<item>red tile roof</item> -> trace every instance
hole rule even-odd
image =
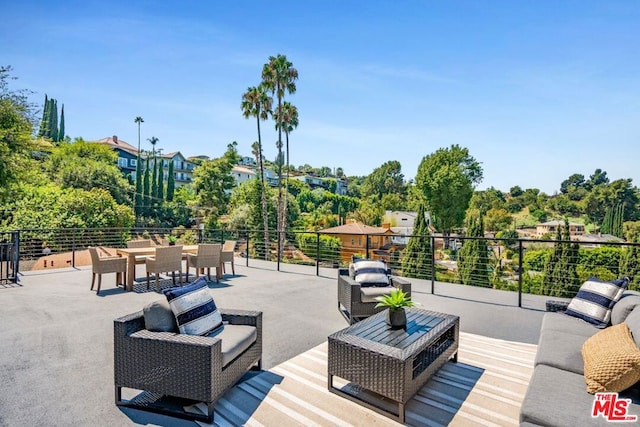
[[[379,227],[374,227],[370,226],[360,223],[348,223],[343,225],[335,227],[324,229],[319,231],[323,233],[346,234],[356,235],[373,234],[395,234],[387,228]]]

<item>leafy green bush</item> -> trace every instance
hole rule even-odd
[[[317,256],[317,235],[313,233],[302,233],[296,235],[297,245],[300,250],[306,255],[315,259]],[[339,253],[341,249],[341,240],[336,237],[325,235],[320,235],[319,246],[320,254]]]
[[[523,267],[525,271],[529,271],[529,270],[542,272],[552,252],[552,248],[547,248],[545,249],[529,249],[524,253],[523,260]]]

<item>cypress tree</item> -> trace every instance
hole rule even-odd
[[[173,199],[175,187],[174,167],[174,163],[172,159],[169,163],[168,176],[167,183],[166,200],[168,201],[172,201]]]
[[[432,279],[432,270],[431,265],[432,251],[430,233],[425,217],[425,210],[423,204],[420,204],[413,232],[405,249],[402,254],[402,276],[424,279]]]
[[[488,274],[488,256],[487,243],[484,239],[483,220],[482,214],[470,219],[467,231],[467,237],[475,237],[478,239],[466,239],[458,255],[458,269],[461,282],[466,285],[486,287],[491,287]]]
[[[601,233],[606,234],[611,234],[612,232],[612,210],[611,208],[607,208],[601,226]]]
[[[149,165],[150,161],[147,156],[145,163],[145,169],[143,187],[143,212],[144,216],[148,216],[149,212],[150,200],[150,172]]]
[[[65,136],[65,131],[64,112],[64,104],[62,104],[62,107],[60,117],[60,121],[58,139],[59,142],[64,140]]]
[[[154,158],[153,171],[152,169],[151,176],[151,184],[150,195],[151,201],[150,206],[156,206],[157,202],[157,158]]]
[[[135,185],[134,206],[134,210],[137,217],[141,215],[142,211],[142,199],[143,201],[142,194],[143,191],[142,186],[142,177],[143,171],[141,165],[141,159],[140,152],[138,152],[136,167],[136,181]]]
[[[47,137],[51,139],[52,141],[57,142],[58,132],[57,105],[57,101],[53,98],[49,101],[51,105],[50,108],[49,127]]]
[[[555,244],[558,251],[558,258],[554,265],[552,265],[551,280],[549,284],[549,291],[548,295],[559,297],[570,297],[574,296],[579,286],[579,279],[577,273],[577,267],[579,260],[579,245],[576,243],[571,243],[570,234],[570,226],[566,219],[564,227],[559,227],[559,235],[561,235],[561,241]]]
[[[161,158],[160,163],[158,168],[157,185],[157,199],[159,204],[163,204],[162,203],[164,199],[164,191],[163,187],[164,175],[163,161]]]
[[[45,135],[45,129],[46,129],[48,125],[49,115],[49,105],[48,98],[47,94],[45,94],[45,98],[42,117],[40,126],[39,128],[38,137],[44,137]]]
[[[620,238],[623,238],[623,234],[624,214],[624,203],[620,203],[618,206],[617,213],[617,218],[618,218],[616,226],[614,230],[614,235]]]
[[[555,282],[554,273],[556,264],[557,264],[561,257],[562,252],[562,248],[559,243],[555,243],[553,251],[551,255],[544,266],[542,283],[542,287],[541,291],[542,295],[550,295]],[[558,242],[562,240],[562,235],[561,228],[559,225],[556,232],[555,240]]]

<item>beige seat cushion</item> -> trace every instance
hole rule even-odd
[[[584,374],[588,392],[592,394],[598,392],[620,392],[632,386],[640,380],[640,350],[636,344],[626,323],[623,323],[606,328],[588,339],[581,348],[584,361]]]
[[[377,297],[389,294],[395,287],[393,286],[387,286],[383,287],[360,287],[361,297],[361,302],[365,303],[369,303],[378,302],[376,299]]]
[[[232,361],[248,348],[251,344],[255,342],[257,338],[257,330],[255,326],[225,324],[223,328],[220,328],[207,335],[211,337],[219,337],[221,340],[222,364],[225,366]]]

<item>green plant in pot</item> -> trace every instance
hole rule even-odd
[[[170,236],[167,236],[167,240],[170,247],[171,246],[175,245],[177,241],[177,237],[172,235],[168,235]]]
[[[398,329],[406,327],[406,314],[404,308],[407,307],[411,307],[417,304],[411,300],[411,296],[404,292],[398,288],[395,289],[391,290],[389,294],[377,297],[376,300],[379,301],[375,308],[384,307],[388,308],[387,315],[387,324],[391,326],[392,329]]]

